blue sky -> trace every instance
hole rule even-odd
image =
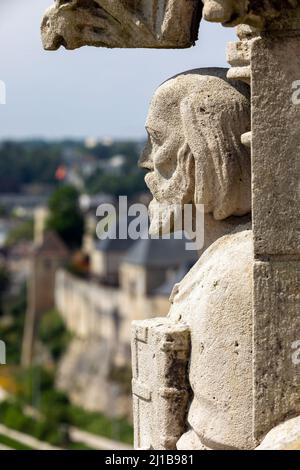
[[[235,40],[235,31],[218,25],[202,22],[200,36],[196,47],[186,50],[111,50],[86,47],[76,51],[44,52],[41,45],[39,27],[43,12],[54,0],[0,0],[0,79],[6,83],[7,93],[7,105],[0,105],[0,138],[20,138],[41,137],[52,138],[75,137],[87,137],[140,138],[144,136],[144,124],[150,99],[155,89],[162,81],[175,74],[189,69],[208,66],[226,66],[226,41]]]

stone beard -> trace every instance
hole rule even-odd
[[[151,233],[166,232],[171,224],[170,217],[172,206],[181,207],[185,204],[203,204],[205,209],[205,245],[202,256],[180,284],[175,286],[171,297],[170,322],[189,326],[191,339],[191,350],[189,380],[193,393],[188,419],[189,429],[178,441],[177,449],[207,449],[253,448],[252,421],[251,331],[252,311],[252,268],[253,258],[251,226],[246,224],[251,210],[251,179],[249,150],[241,144],[241,135],[250,130],[250,115],[249,88],[244,84],[234,84],[226,79],[226,69],[205,69],[186,72],[165,82],[154,95],[146,124],[149,140],[140,160],[140,166],[150,171],[145,179],[154,199],[150,207]]]

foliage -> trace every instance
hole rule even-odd
[[[7,426],[35,437],[56,446],[73,449],[88,449],[85,445],[79,443],[75,444],[70,442],[68,434],[68,426],[74,426],[89,432],[128,443],[132,443],[132,426],[124,419],[110,419],[99,413],[86,411],[69,403],[68,397],[62,392],[55,389],[54,376],[54,370],[50,370],[40,366],[34,366],[26,370],[20,368],[11,372],[11,378],[16,384],[14,398],[0,403],[0,421]],[[58,360],[68,343],[69,336],[58,313],[54,311],[49,311],[43,315],[40,323],[39,334],[39,339],[47,346],[55,360]],[[14,322],[8,327],[0,327],[0,336],[4,338],[14,357],[19,360],[20,354],[20,340],[23,328],[23,317],[20,313],[24,311],[24,299],[20,298],[11,309],[14,315]],[[28,416],[24,411],[29,405],[36,411],[37,417]],[[115,379],[121,380],[124,375],[120,370]]]
[[[49,145],[45,142],[20,142],[4,141],[0,147],[0,192],[20,192],[23,185],[33,183],[46,183],[55,184],[55,171],[61,160],[61,149],[59,145]]]
[[[85,182],[86,191],[91,194],[102,193],[106,193],[111,194],[117,197],[121,195],[133,196],[147,189],[144,180],[144,172],[137,167],[140,151],[140,144],[132,141],[119,142],[114,142],[110,147],[100,143],[93,149],[91,151],[92,154],[103,161],[107,160],[115,155],[123,155],[125,158],[125,163],[120,174],[116,174],[110,173],[100,168],[93,173]]]
[[[112,367],[109,375],[109,380],[110,380],[119,384],[122,388],[124,393],[129,394],[131,393],[131,389],[132,373],[131,367],[127,365],[123,365],[125,366],[118,366]]]
[[[7,236],[6,243],[7,247],[11,247],[13,246],[19,242],[24,240],[29,241],[33,240],[34,232],[34,227],[33,220],[31,219],[26,221],[22,223],[11,229]]]
[[[16,441],[15,440],[3,435],[0,435],[0,444],[4,445],[10,448],[10,449],[19,450],[33,450],[33,449],[26,445]]]
[[[71,248],[77,247],[81,245],[84,227],[83,217],[80,211],[78,199],[79,197],[78,191],[72,186],[62,186],[54,192],[49,201],[49,205],[50,215],[47,224],[48,228],[57,232],[64,242]]]
[[[58,361],[66,349],[69,343],[71,336],[66,329],[63,320],[59,314],[56,310],[52,310],[43,314],[40,322],[39,333],[39,337],[44,344],[46,345],[55,361]]]
[[[83,141],[70,140],[53,142],[37,141],[5,141],[0,144],[0,192],[21,192],[24,185],[29,184],[45,184],[55,187],[57,183],[55,176],[57,168],[62,164],[68,168],[80,165],[84,158],[89,157],[100,163],[106,162],[115,155],[123,155],[126,160],[121,179],[117,176],[106,179],[102,171],[98,172],[86,181],[86,190],[92,193],[103,191],[111,193],[109,183],[113,184],[112,193],[117,195],[122,194],[132,195],[144,188],[142,172],[137,170],[137,165],[141,144],[134,141],[116,141],[109,145],[100,142],[93,149],[87,149]],[[122,182],[124,176],[126,183]],[[93,187],[89,189],[92,181]],[[118,187],[118,178],[120,183]]]
[[[7,350],[6,352],[9,363],[15,365],[20,363],[21,351],[21,347],[24,325],[24,319],[26,310],[27,302],[26,286],[24,285],[20,292],[16,297],[7,300],[5,311],[7,317],[12,316],[11,321],[5,322],[4,321],[0,322],[0,338],[5,341]]]
[[[118,439],[127,443],[132,443],[132,426],[124,419],[111,419],[106,417],[100,413],[86,411],[76,406],[71,405],[66,395],[62,391],[57,391],[54,387],[54,377],[52,373],[41,367],[36,367],[23,371],[19,371],[16,375],[16,379],[19,384],[18,388],[19,392],[13,400],[8,400],[0,403],[0,422],[9,427],[28,434],[57,446],[68,448],[74,448],[74,444],[71,444],[68,435],[68,426],[75,426],[88,432],[114,439]],[[33,406],[38,413],[40,417],[35,418],[25,415],[24,410],[27,405]],[[75,447],[85,448],[85,446],[76,444]]]
[[[61,445],[65,440],[65,435],[62,429],[57,426],[57,422],[53,420],[49,420],[47,415],[37,419],[25,415],[21,403],[13,400],[0,403],[0,420],[4,425],[8,427],[24,433],[29,434],[38,439],[43,440],[53,445]]]
[[[116,155],[124,155],[126,158],[129,165],[134,165],[136,166],[140,152],[138,143],[134,141],[116,141],[110,145],[106,145],[102,143],[98,143],[95,147],[90,150],[91,155],[95,156],[100,160],[106,160]]]
[[[109,418],[99,413],[86,411],[81,408],[71,405],[69,410],[70,416],[70,421],[72,425],[91,433],[106,437],[112,439],[116,439],[127,443],[132,444],[133,429],[126,419],[120,418]]]
[[[3,312],[3,298],[9,287],[10,283],[10,276],[8,271],[4,265],[0,265],[0,314],[4,313]]]
[[[86,184],[88,192],[92,194],[101,193],[108,193],[113,195],[117,197],[121,195],[126,195],[129,197],[133,196],[133,195],[146,190],[144,179],[144,174],[142,171],[136,170],[130,172],[126,174],[120,175],[107,174],[101,170],[97,170],[88,180]]]

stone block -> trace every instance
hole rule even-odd
[[[300,136],[299,132],[300,112],[300,100],[297,93],[297,81],[299,91],[300,69],[300,37],[267,37],[258,39],[253,43],[251,63],[252,75],[252,162],[253,184],[253,216],[254,248],[256,256],[275,255],[300,255],[299,197],[300,169]]]
[[[135,448],[142,449],[171,450],[176,448],[176,443],[186,429],[186,421],[190,392],[187,374],[190,349],[190,334],[187,326],[172,323],[168,318],[157,318],[152,320],[138,321],[133,323],[132,346],[133,382],[132,380],[135,438]]]
[[[274,427],[290,417],[300,415],[300,399],[299,395],[300,385],[300,297],[299,289],[300,281],[300,266],[298,261],[272,261],[266,262],[256,261],[254,267],[254,375],[254,429],[255,437],[259,439]]]

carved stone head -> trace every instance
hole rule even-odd
[[[184,48],[192,46],[197,39],[203,3],[199,0],[56,0],[54,5],[48,9],[44,16],[41,29],[44,48],[48,50],[55,50],[62,46],[68,49],[73,49],[87,45],[112,48],[116,47],[125,48]]]
[[[182,208],[185,203],[204,204],[206,213],[211,213],[216,220],[223,220],[231,216],[241,216],[250,212],[251,204],[251,190],[250,151],[241,144],[241,135],[250,130],[250,115],[249,88],[243,84],[236,84],[226,80],[226,69],[201,69],[187,72],[177,76],[162,84],[156,92],[152,100],[146,124],[148,135],[148,142],[140,159],[140,166],[148,170],[145,180],[154,198],[150,205],[150,215],[151,221],[150,234],[165,233],[172,227],[169,206]]]
[[[285,10],[299,6],[299,0],[263,0],[259,1],[253,0],[203,0],[204,7],[203,12],[203,16],[207,21],[223,23],[226,26],[233,26],[244,23],[263,29],[265,27],[266,23],[275,19],[285,13]]]
[[[247,13],[249,2],[248,0],[203,0],[204,7],[203,12],[203,16],[206,20],[214,22],[219,22],[232,25],[236,21],[241,19],[245,17]]]

